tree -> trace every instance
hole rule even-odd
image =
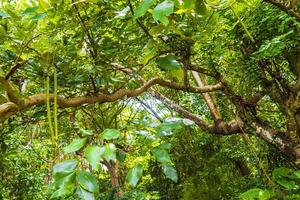
[[[131,3],[119,1],[120,7],[115,3],[106,3],[102,5],[94,2],[80,4],[73,1],[71,11],[64,10],[63,3],[56,2],[37,4],[24,10],[17,11],[7,14],[12,5],[4,3],[2,15],[2,38],[11,38],[11,43],[5,40],[6,44],[2,50],[5,54],[7,63],[12,62],[11,66],[6,66],[6,76],[1,78],[2,90],[7,93],[6,102],[1,105],[1,120],[4,121],[14,114],[21,112],[36,105],[42,105],[46,100],[46,94],[31,94],[21,93],[15,83],[18,79],[13,77],[17,71],[35,69],[35,76],[27,76],[39,79],[29,85],[40,85],[40,80],[44,79],[43,71],[55,68],[61,75],[61,80],[67,86],[74,77],[66,76],[76,66],[84,64],[90,66],[91,74],[82,75],[83,91],[93,94],[70,98],[59,95],[57,101],[60,108],[75,107],[87,104],[110,102],[126,97],[136,97],[155,85],[167,88],[194,93],[205,93],[203,97],[209,106],[214,122],[212,126],[189,112],[178,108],[179,113],[193,120],[204,129],[214,134],[231,134],[240,133],[245,127],[254,129],[256,134],[277,147],[284,153],[296,159],[299,159],[298,108],[298,78],[297,66],[299,62],[298,55],[297,43],[286,46],[274,47],[283,54],[278,55],[278,52],[267,52],[276,41],[280,42],[288,37],[296,39],[298,22],[294,22],[295,31],[285,33],[274,38],[268,38],[270,42],[256,41],[236,12],[231,2],[223,4],[220,12],[228,12],[228,8],[235,15],[249,38],[243,45],[242,53],[246,57],[255,52],[262,58],[256,58],[255,69],[261,72],[259,79],[260,83],[257,87],[253,88],[248,98],[234,90],[229,75],[219,69],[222,65],[211,58],[209,66],[204,66],[193,60],[204,56],[196,53],[196,46],[200,46],[201,42],[193,38],[193,27],[189,27],[185,30],[179,30],[176,26],[188,24],[188,20],[194,21],[198,18],[193,16],[194,6],[199,6],[188,1],[178,4],[171,1],[166,1],[159,4],[154,8],[153,19],[146,12],[152,3],[143,2],[135,12]],[[121,62],[121,55],[133,51],[122,64],[132,68],[140,65],[145,66],[155,58],[161,68],[168,71],[183,70],[183,83],[165,80],[162,76],[151,80],[134,89],[119,89],[117,85],[110,82],[106,82],[108,93],[95,84],[96,73],[102,72],[106,77],[111,76],[111,72],[122,76],[113,66],[113,62]],[[286,118],[284,131],[275,128],[259,117],[256,111],[260,102],[268,98],[277,105],[279,110]],[[208,93],[220,89],[233,106],[232,111],[236,109],[238,120],[234,115],[231,122],[225,121]],[[143,64],[132,60],[147,41],[148,61]],[[113,11],[101,15],[101,5],[107,10],[116,9],[127,5],[135,17],[129,16],[127,7],[123,10],[112,20]],[[122,43],[119,49],[107,49],[107,45],[118,46],[117,41],[123,42],[126,37],[131,37],[131,50],[126,49],[126,45]],[[206,85],[200,77],[199,72],[214,80],[216,85]],[[162,23],[157,25],[153,26],[150,33],[144,24],[153,24],[154,20]],[[281,56],[281,62],[288,66],[283,68],[274,60],[275,56]],[[200,8],[194,7],[199,17],[206,6],[200,3]],[[142,33],[138,34],[131,32],[139,28],[146,33],[147,39]],[[100,17],[107,17],[111,19],[100,22]],[[284,73],[289,73],[292,80],[284,77]],[[117,26],[123,23],[125,27],[121,31]],[[196,87],[192,83],[191,74],[196,81]],[[113,25],[109,27],[103,26],[111,21]],[[71,22],[74,18],[78,21],[79,25]],[[66,30],[69,37],[60,34]],[[18,84],[24,88],[27,81]],[[185,35],[184,31],[190,31],[191,36]],[[54,100],[54,95],[50,93],[50,101]],[[145,15],[146,19],[142,22],[141,17]],[[119,56],[111,57],[120,51]],[[91,80],[91,86],[85,85]],[[78,67],[79,72],[85,68]],[[157,70],[149,69],[150,73]],[[27,28],[27,32],[24,32],[23,28]],[[67,31],[70,26],[73,30]],[[216,31],[221,33],[221,28]],[[272,53],[267,56],[262,54]],[[146,72],[138,72],[142,75]],[[61,91],[65,87],[61,85]],[[290,20],[294,20],[291,15]],[[86,63],[81,63],[86,59]],[[213,32],[209,34],[217,34]]]
[[[300,102],[298,93],[300,89],[299,9],[299,1],[292,0],[287,2],[274,0],[256,1],[227,1],[181,0],[107,1],[51,1],[42,0],[33,2],[3,1],[0,10],[1,58],[0,83],[0,121],[4,124],[10,124],[15,120],[27,121],[41,113],[46,113],[53,146],[57,147],[64,134],[58,130],[59,119],[65,111],[71,114],[82,108],[107,104],[137,97],[142,99],[155,98],[183,117],[192,121],[207,133],[223,136],[254,134],[272,145],[297,164],[300,160]],[[53,105],[53,118],[51,112],[51,105]]]

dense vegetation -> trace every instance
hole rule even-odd
[[[129,0],[1,0],[0,8],[0,199],[142,199],[189,200],[240,199],[300,199],[300,3],[296,0]]]

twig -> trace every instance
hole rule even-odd
[[[147,36],[149,36],[152,40],[153,38],[153,37],[149,32],[145,26],[137,19],[135,20],[139,26]],[[132,14],[133,16],[134,14],[134,12],[132,4],[130,0],[128,0],[129,7]]]

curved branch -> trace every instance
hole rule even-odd
[[[19,111],[19,107],[14,103],[12,102],[8,102],[6,103],[5,103],[1,105],[0,106],[0,122],[3,122],[4,121],[12,115],[18,112]]]
[[[216,75],[211,71],[207,69],[202,68],[197,66],[195,66],[191,64],[188,68],[188,70],[194,71],[199,73],[202,74],[212,77],[216,77]]]
[[[168,107],[172,108],[173,109],[178,113],[184,117],[191,120],[197,124],[201,129],[209,132],[213,134],[227,135],[240,133],[243,123],[241,120],[237,119],[233,120],[229,122],[219,123],[215,123],[215,125],[211,125],[209,124],[198,116],[192,113],[179,105],[175,102],[169,99],[160,93],[155,90],[151,88],[150,87],[149,92],[152,96],[160,101]],[[116,69],[121,71],[129,75],[134,76],[142,83],[145,83],[145,80],[137,74],[137,75],[134,73],[136,72],[131,69],[127,68],[121,65],[116,63],[112,63],[112,66]]]
[[[225,124],[225,123],[220,126],[222,124],[211,125],[206,122],[198,116],[185,109],[163,95],[156,91],[150,88],[149,92],[152,96],[159,100],[164,104],[169,107],[173,109],[178,113],[184,117],[191,120],[197,124],[201,129],[213,134],[226,135],[228,135],[240,133],[240,127],[242,123],[236,120],[234,120],[230,122]]]
[[[101,94],[90,96],[83,96],[71,98],[66,98],[62,96],[58,96],[57,103],[61,108],[74,107],[83,106],[81,105],[98,103],[111,102],[116,101],[125,97],[135,97],[143,93],[153,86],[158,85],[172,89],[179,90],[186,90],[185,86],[158,78],[156,78],[147,82],[142,86],[138,88],[134,89],[123,89],[119,90],[114,93],[110,94]],[[45,104],[46,100],[46,94],[42,93],[34,95],[24,98],[15,90],[10,82],[0,77],[0,85],[4,86],[4,87],[8,94],[11,94],[10,101],[13,101],[0,106],[0,122],[5,120],[12,115],[17,113],[20,110],[31,107],[37,105],[41,105]],[[202,87],[188,87],[186,91],[193,93],[200,93],[213,91],[222,89],[222,85],[219,83],[215,85],[206,86]],[[50,93],[50,100],[53,101],[54,95]],[[16,105],[18,109],[14,109]]]

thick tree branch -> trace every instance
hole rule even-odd
[[[252,103],[250,103],[234,93],[224,80],[222,76],[218,73],[218,79],[224,86],[224,93],[231,101],[235,106],[237,110],[242,121],[246,123],[246,125],[254,130],[256,134],[264,140],[273,145],[281,151],[287,156],[293,159],[297,162],[300,161],[300,148],[297,141],[295,142],[291,137],[288,132],[281,132],[273,128],[267,123],[262,120],[256,116],[255,109],[251,106],[256,105],[260,98],[264,96],[263,92],[253,96],[251,99]]]
[[[153,86],[158,85],[172,89],[179,90],[186,90],[185,86],[158,78],[151,80],[147,82],[142,86],[138,88],[134,89],[123,89],[119,90],[114,93],[110,94],[101,94],[90,96],[83,96],[71,98],[66,98],[62,96],[58,96],[57,103],[61,108],[74,107],[83,106],[81,105],[98,103],[111,102],[116,101],[125,97],[135,97],[143,93]],[[3,121],[20,110],[31,107],[37,105],[41,105],[45,104],[46,100],[46,95],[43,93],[38,94],[27,97],[23,97],[15,90],[10,81],[0,78],[0,83],[5,89],[9,96],[10,102],[15,104],[5,104],[0,110],[0,121]],[[222,89],[222,84],[213,85],[202,87],[188,87],[187,91],[194,93],[208,92]],[[53,101],[54,95],[50,93],[50,100]],[[19,109],[14,109],[16,105]],[[9,110],[9,114],[7,114]]]
[[[213,118],[215,122],[221,121],[222,119],[221,115],[213,100],[209,94],[207,93],[203,93],[202,95],[206,103],[209,108]],[[196,82],[199,87],[203,87],[204,85],[203,81],[202,81],[198,72],[192,71],[192,74]]]
[[[8,102],[6,103],[5,103],[1,105],[0,106],[0,122],[3,122],[4,121],[12,115],[18,112],[19,111],[19,107],[14,103],[12,102]]]
[[[168,107],[173,109],[178,113],[184,117],[193,121],[203,130],[207,131],[214,134],[226,135],[240,133],[240,129],[243,125],[243,123],[239,120],[233,120],[227,123],[217,123],[214,125],[210,125],[198,116],[192,113],[166,97],[152,88],[151,88],[147,91],[154,97],[159,100],[163,103]],[[139,75],[135,75],[135,71],[132,70],[121,65],[114,63],[113,62],[112,66],[117,69],[129,75],[134,76],[142,83],[145,83],[145,80],[141,77]]]
[[[226,129],[223,128],[225,127],[221,127],[218,125],[210,125],[198,116],[194,114],[182,107],[177,104],[160,93],[150,88],[149,92],[152,96],[159,100],[167,106],[173,109],[178,113],[184,117],[191,120],[197,124],[201,129],[213,134],[226,135],[235,134],[240,133],[240,128],[237,121],[235,120],[226,124]]]
[[[236,119],[226,123],[221,123],[213,125],[210,125],[198,116],[188,111],[177,104],[163,95],[153,89],[148,90],[150,94],[162,102],[167,106],[173,109],[180,114],[185,117],[193,121],[202,129],[207,131],[211,133],[225,135],[240,133],[245,125],[243,121],[247,122],[247,124],[254,129],[258,136],[277,147],[286,154],[291,154],[288,156],[292,157],[297,156],[293,149],[295,145],[291,143],[287,135],[279,132],[266,124],[262,123],[254,114],[252,111],[252,107],[255,107],[257,103],[265,94],[265,92],[257,93],[251,98],[247,101],[241,97],[237,95],[231,90],[223,79],[220,74],[216,73],[216,77],[224,86],[224,91],[226,95],[232,102],[236,107],[242,118],[243,119]],[[134,71],[117,64],[113,64],[115,68],[128,74],[134,75]],[[143,83],[145,81],[137,75],[137,79]],[[204,84],[198,81],[200,86]],[[215,105],[210,108],[215,109]],[[220,116],[218,113],[214,116]]]

